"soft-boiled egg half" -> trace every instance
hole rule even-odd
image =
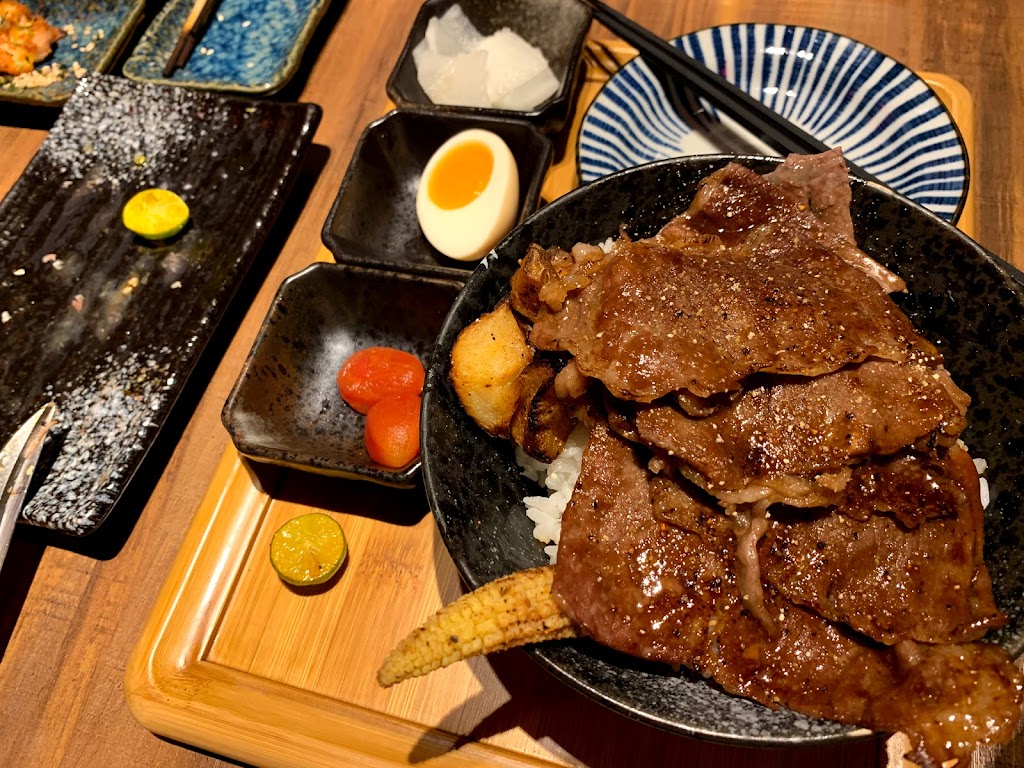
[[[457,134],[444,143],[429,159],[420,180],[417,194],[416,211],[421,230],[433,247],[450,258],[465,261],[480,259],[510,231],[515,221],[519,205],[519,185],[517,165],[511,150],[499,136],[487,130],[471,129]]]

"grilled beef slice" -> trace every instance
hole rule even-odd
[[[849,195],[849,178],[844,163],[820,156],[791,156],[772,174],[761,176],[739,164],[731,163],[702,182],[693,202],[683,217],[691,227],[700,232],[717,232],[729,243],[741,243],[749,233],[767,222],[774,223],[785,240],[802,236],[818,242],[872,279],[887,293],[903,290],[906,283],[856,247],[852,235],[852,220],[846,221],[835,205],[839,187],[845,185]]]
[[[855,239],[851,211],[852,196],[849,176],[841,149],[836,148],[827,152],[811,155],[790,154],[776,169],[762,177],[770,182],[802,210],[808,210],[827,229],[853,243]]]
[[[529,341],[540,350],[563,350],[572,353],[582,374],[599,379],[615,396],[647,403],[682,388],[701,398],[739,389],[744,378],[758,372],[814,377],[872,357],[903,363],[916,362],[933,365],[940,357],[876,283],[815,241],[801,235],[787,241],[782,252],[772,242],[773,232],[766,230],[751,235],[752,245],[733,248],[703,241],[682,246],[620,240],[576,288],[567,289],[561,305],[540,303]]]
[[[710,493],[727,502],[781,502],[797,506],[816,506],[835,503],[837,488],[834,480],[818,478],[824,473],[834,473],[869,456],[893,454],[916,443],[927,449],[938,443],[951,445],[964,427],[969,397],[956,387],[944,369],[873,360],[816,378],[774,376],[762,378],[730,403],[704,418],[695,418],[668,402],[635,406],[634,426],[641,442],[657,447],[691,470],[688,474]]]
[[[996,608],[982,554],[982,516],[976,467],[967,452],[955,446],[943,460],[910,454],[888,461],[873,461],[856,468],[848,489],[848,500],[836,508],[820,511],[773,509],[770,527],[758,546],[762,579],[784,596],[833,621],[842,622],[880,642],[891,644],[908,639],[930,643],[961,643],[980,639],[989,629],[1003,625],[1007,618]]]
[[[1019,717],[1021,681],[1008,655],[998,647],[982,643],[935,646],[906,641],[890,647],[880,645],[785,599],[772,589],[765,590],[765,607],[777,619],[774,635],[745,609],[735,578],[735,543],[728,519],[694,517],[703,527],[698,533],[655,518],[651,479],[635,447],[598,424],[592,431],[577,486],[564,517],[552,592],[577,624],[599,642],[626,653],[648,659],[686,665],[711,678],[729,692],[746,696],[773,708],[784,706],[812,715],[889,731],[903,730],[930,764],[968,755],[978,741],[1012,733]]]

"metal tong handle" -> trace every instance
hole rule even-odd
[[[45,437],[50,428],[56,422],[57,410],[55,403],[49,402],[29,418],[8,441],[0,454],[0,550],[0,567],[5,559],[16,522],[20,516],[29,484],[37,464]]]

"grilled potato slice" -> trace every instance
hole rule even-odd
[[[465,410],[485,431],[496,436],[507,436],[512,419],[520,400],[521,386],[519,375],[533,359],[534,350],[528,343],[515,315],[505,300],[493,311],[482,316],[461,332],[452,349],[450,377],[455,390]]]

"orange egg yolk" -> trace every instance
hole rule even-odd
[[[489,147],[481,141],[471,141],[457,145],[443,155],[436,164],[429,182],[428,193],[431,200],[441,209],[449,210],[464,207],[478,197],[486,188],[494,168],[494,157]]]

